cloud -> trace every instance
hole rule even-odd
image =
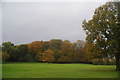
[[[93,13],[95,9],[96,8],[101,5],[101,3],[91,2],[70,3],[68,2],[61,3],[49,2],[44,3],[40,2],[34,3],[35,2],[28,3],[30,2],[18,2],[20,3],[14,2],[6,2],[8,3],[3,3],[2,10],[3,8],[3,30],[2,28],[3,34],[3,42],[7,41],[11,41],[15,43],[16,44],[27,43],[38,40],[47,40],[59,38],[60,39],[73,41],[80,40],[85,40],[85,33],[82,28],[82,26],[81,24],[84,19],[88,19],[88,20],[92,18]]]

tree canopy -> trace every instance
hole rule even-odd
[[[86,44],[87,42],[86,46],[88,46],[87,49],[87,54],[92,56],[93,57],[97,59],[98,58],[105,59],[111,57],[115,58],[113,57],[115,56],[117,67],[117,68],[115,69],[120,70],[119,62],[120,62],[119,60],[120,56],[120,50],[119,52],[120,44],[119,46],[120,42],[120,26],[118,24],[119,22],[118,17],[119,11],[118,9],[120,2],[110,2],[106,3],[107,4],[101,6],[96,9],[93,16],[91,20],[88,21],[84,20],[83,22],[83,26],[82,26],[85,31],[87,35],[86,40]]]

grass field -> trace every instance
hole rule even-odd
[[[117,72],[115,71],[113,70],[115,70],[115,66],[111,66],[99,65],[83,64],[55,64],[39,63],[6,63],[4,64],[3,65],[3,78],[117,78],[118,76]]]

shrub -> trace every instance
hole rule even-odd
[[[92,64],[97,65],[115,65],[115,60],[113,59],[94,59],[92,62]]]
[[[103,64],[103,60],[101,59],[95,59],[91,62],[95,65],[102,65]]]

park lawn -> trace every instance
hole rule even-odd
[[[83,64],[53,64],[49,63],[51,64],[45,63],[6,63],[2,65],[3,67],[2,77],[5,78],[117,78],[118,76],[117,72],[115,70],[115,66],[107,65],[99,65]]]

